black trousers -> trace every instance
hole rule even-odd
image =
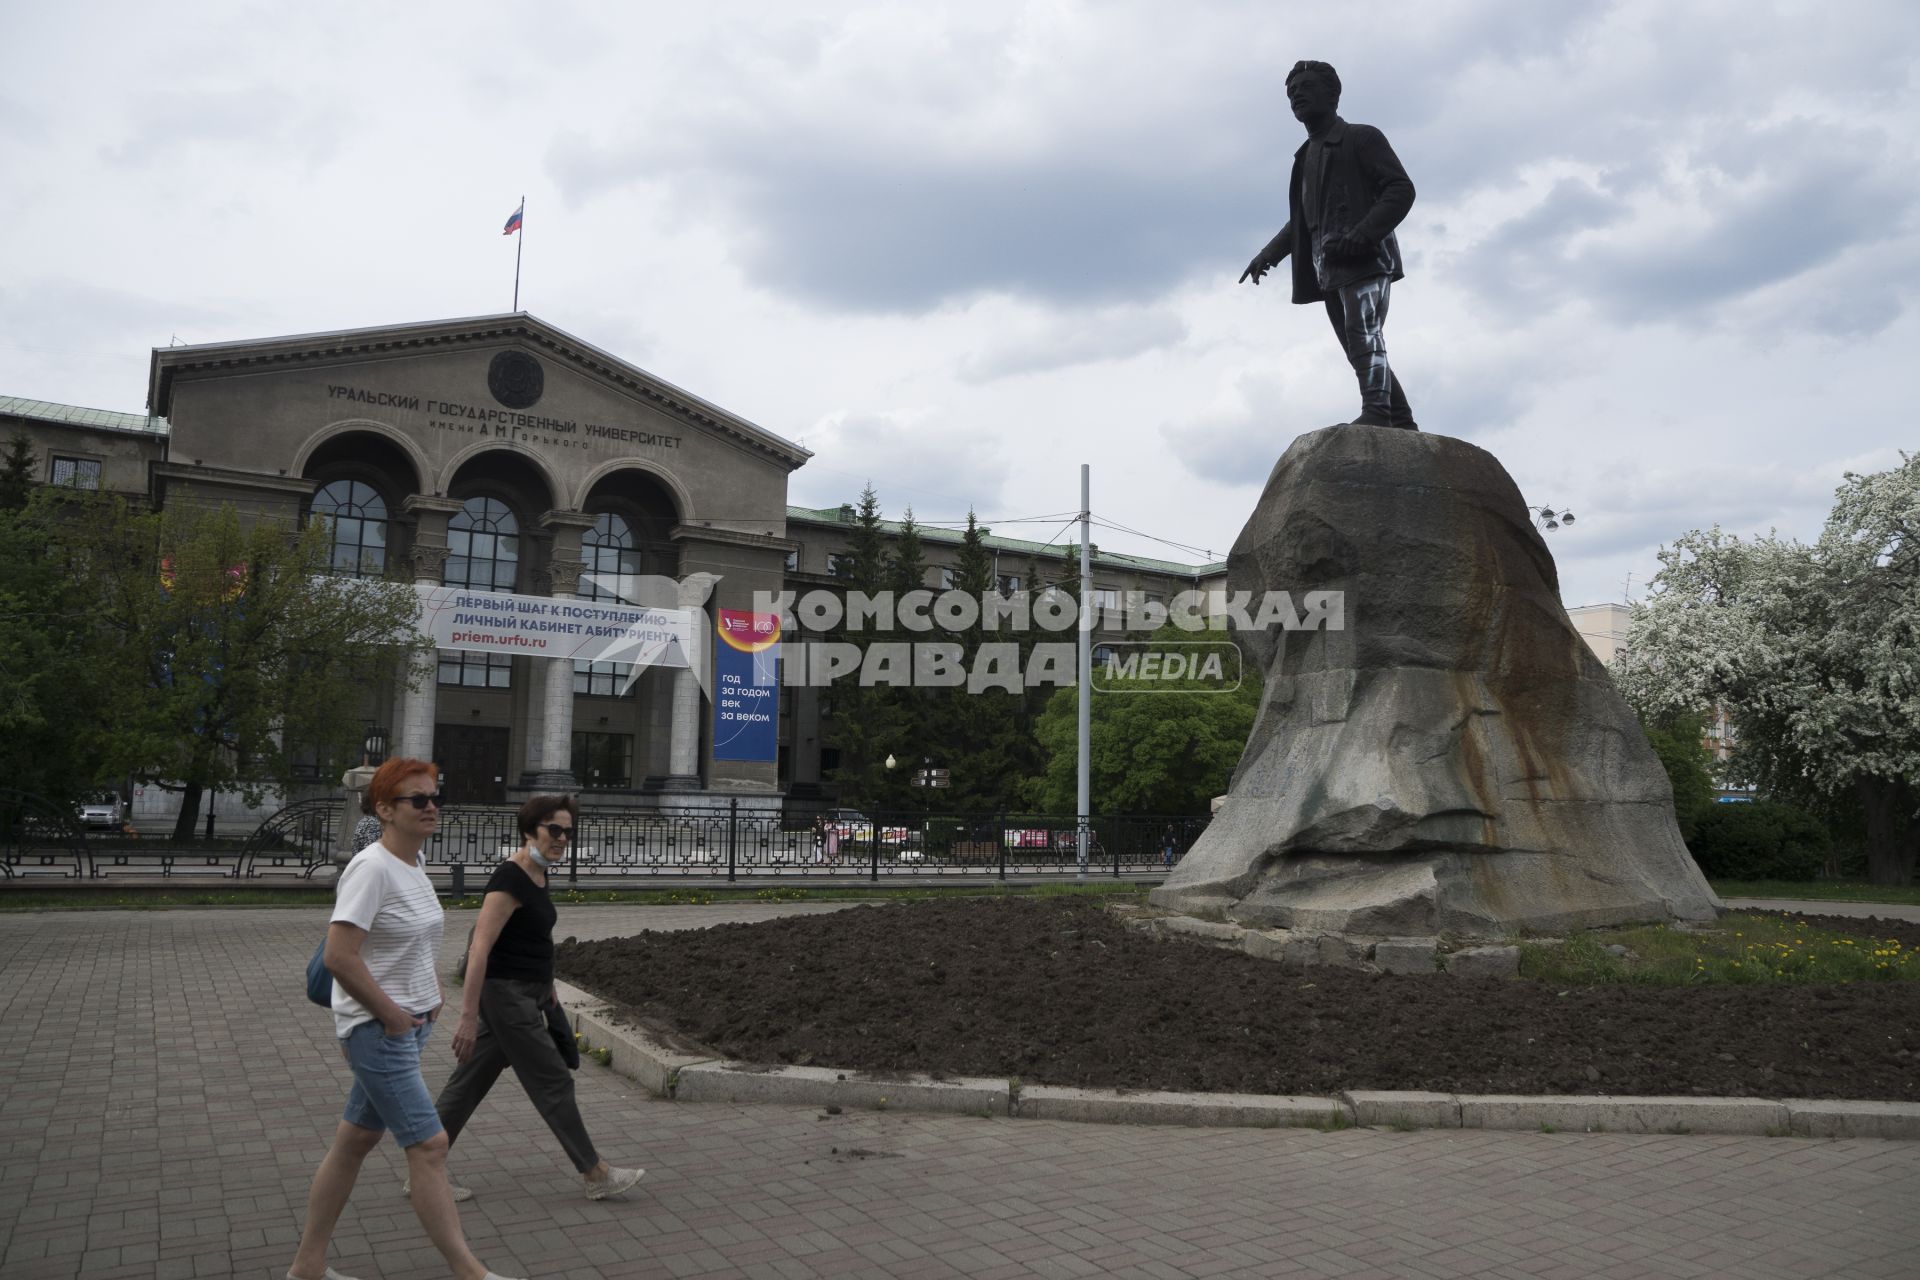
[[[1383,331],[1390,298],[1390,278],[1384,274],[1351,282],[1325,297],[1327,315],[1357,376],[1361,393],[1363,416],[1376,423],[1417,430],[1406,395],[1388,363]]]
[[[452,1144],[503,1071],[510,1065],[528,1096],[579,1172],[585,1173],[598,1165],[600,1159],[587,1133],[575,1099],[574,1080],[548,1030],[543,1008],[549,992],[548,984],[519,980],[489,978],[483,985],[480,1001],[480,1025],[473,1052],[459,1064],[436,1100],[436,1109]]]

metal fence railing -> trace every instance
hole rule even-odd
[[[576,825],[577,837],[561,872],[569,882],[587,878],[868,878],[995,877],[1164,872],[1184,855],[1208,823],[1204,816],[1100,815],[1089,819],[1086,858],[1081,862],[1076,819],[1057,815],[831,811],[820,816],[744,807],[734,800],[726,809],[582,810]],[[519,845],[515,809],[505,806],[449,808],[424,851],[429,868],[488,869]]]
[[[734,799],[719,807],[690,805],[643,809],[583,808],[576,839],[555,877],[574,884],[584,881],[787,879],[915,879],[1149,874],[1170,869],[1198,839],[1209,819],[1190,815],[1097,815],[1088,820],[1084,859],[1073,816],[1010,813],[872,812],[811,807],[767,808]],[[135,874],[172,877],[189,872],[229,877],[308,876],[351,853],[339,796],[301,800],[273,814],[236,848],[177,849],[151,842],[92,842],[69,813],[36,797],[0,790],[0,876],[102,877]],[[520,844],[516,806],[458,805],[446,808],[423,853],[429,872],[452,880],[456,890],[483,882],[486,873]]]
[[[724,806],[671,806],[645,810],[584,808],[578,817],[576,839],[558,876],[573,884],[585,879],[869,878],[967,876],[1119,875],[1163,871],[1179,860],[1206,826],[1206,817],[1100,814],[1089,821],[1085,866],[1080,859],[1076,819],[1070,816],[1001,813],[972,814],[764,808],[731,800]],[[447,808],[423,851],[429,872],[450,874],[463,887],[468,876],[483,874],[520,844],[516,806],[458,805]],[[246,844],[243,875],[258,876],[284,870],[304,875],[334,859],[340,801],[307,800],[274,814]]]
[[[86,834],[72,812],[37,795],[12,789],[0,789],[0,874],[9,879],[35,873],[73,879],[83,875],[88,856]]]

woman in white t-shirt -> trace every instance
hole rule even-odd
[[[437,827],[439,815],[438,768],[426,761],[401,757],[382,764],[369,786],[369,798],[382,826],[382,839],[360,851],[341,873],[323,959],[335,982],[332,1006],[337,1037],[355,1078],[341,1123],[310,1188],[306,1226],[288,1280],[349,1280],[325,1264],[331,1236],[365,1159],[389,1129],[407,1154],[411,1201],[430,1238],[460,1280],[503,1280],[481,1264],[466,1244],[445,1167],[449,1143],[421,1073],[420,1056],[444,999],[434,963],[444,916],[421,859],[421,848]]]

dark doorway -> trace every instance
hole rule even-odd
[[[504,804],[506,800],[507,765],[509,752],[509,730],[505,728],[452,724],[438,724],[435,737],[435,758],[442,771],[447,802],[451,805],[470,804]]]

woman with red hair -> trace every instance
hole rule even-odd
[[[449,1142],[421,1073],[421,1053],[444,999],[434,961],[443,928],[443,911],[422,862],[421,848],[438,827],[440,800],[437,767],[427,761],[401,757],[382,764],[369,785],[369,799],[382,827],[381,839],[360,851],[341,873],[323,959],[334,980],[332,1004],[337,1036],[355,1079],[343,1116],[309,1191],[307,1222],[287,1280],[350,1280],[325,1264],[330,1239],[364,1161],[388,1130],[406,1153],[412,1204],[431,1240],[460,1280],[501,1280],[475,1257],[466,1243],[445,1166]]]

